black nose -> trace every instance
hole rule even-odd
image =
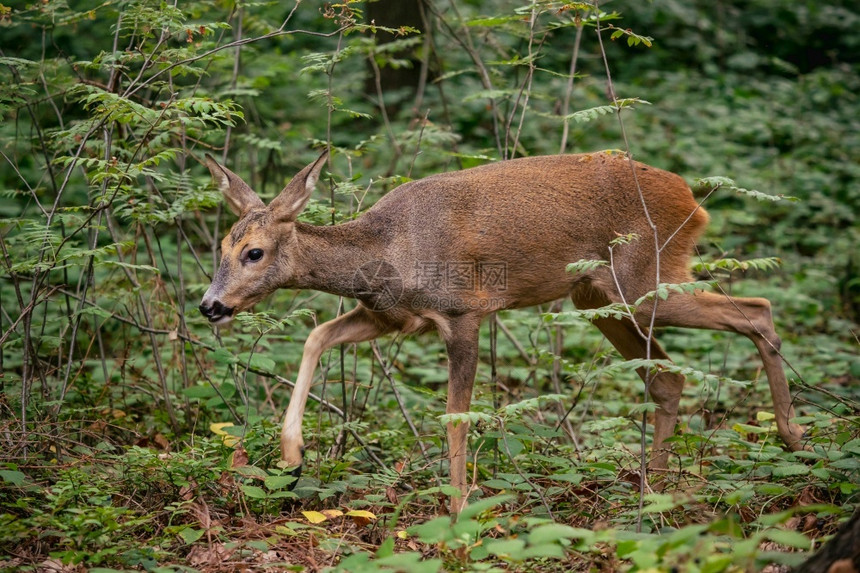
[[[232,315],[234,309],[230,307],[227,307],[220,302],[216,300],[211,305],[204,301],[198,307],[199,310],[211,323],[225,317]]]

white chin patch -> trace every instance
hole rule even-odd
[[[223,316],[214,321],[210,321],[211,324],[218,325],[223,325],[229,323],[233,319],[232,315],[227,315],[229,316]]]

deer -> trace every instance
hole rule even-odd
[[[768,299],[742,298],[705,290],[671,292],[665,300],[647,296],[660,283],[679,284],[692,282],[691,259],[709,217],[681,176],[632,160],[625,152],[607,152],[523,157],[413,180],[391,190],[355,219],[328,227],[298,221],[328,159],[328,151],[299,172],[267,206],[240,177],[207,155],[206,163],[228,206],[239,219],[222,239],[220,265],[198,308],[212,325],[223,325],[279,288],[310,289],[358,300],[355,308],[314,328],[307,338],[280,434],[281,465],[301,471],[304,449],[301,420],[321,354],[336,345],[369,341],[390,333],[412,334],[436,330],[444,342],[448,359],[447,414],[461,414],[469,411],[479,354],[479,331],[482,319],[496,311],[541,305],[569,297],[578,310],[646,299],[624,316],[599,316],[591,321],[625,359],[670,360],[651,330],[667,326],[735,332],[753,341],[768,379],[778,434],[790,450],[803,449],[804,429],[792,421],[795,414]],[[649,469],[666,470],[670,451],[663,443],[674,434],[685,377],[674,370],[642,367],[637,371],[655,405]],[[453,514],[465,507],[467,492],[468,422],[446,424],[450,483],[462,493],[450,501]],[[567,264],[578,261],[610,261],[611,265],[594,265],[579,273],[568,272]],[[622,234],[639,238],[620,244],[612,241]]]

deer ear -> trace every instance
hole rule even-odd
[[[206,153],[206,163],[215,182],[221,191],[231,211],[240,217],[254,208],[265,208],[264,204],[258,196],[241,178],[231,171],[217,163],[210,155]]]
[[[276,198],[270,203],[269,207],[278,219],[284,221],[295,221],[298,216],[304,208],[319,178],[322,168],[328,157],[328,150],[322,153],[318,159],[304,168],[293,178]]]

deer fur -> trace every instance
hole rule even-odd
[[[591,309],[618,302],[631,303],[657,287],[658,269],[654,236],[648,217],[656,227],[660,283],[691,282],[690,259],[709,218],[680,176],[633,161],[618,153],[596,153],[521,158],[412,181],[389,192],[356,220],[333,226],[314,226],[297,221],[328,157],[326,153],[299,172],[268,206],[236,175],[207,156],[207,166],[238,220],[222,242],[221,264],[199,307],[212,324],[222,324],[279,288],[313,289],[359,300],[356,308],[312,330],[307,340],[281,434],[281,458],[289,465],[301,468],[303,447],[301,422],[315,369],[324,350],[339,344],[367,341],[392,332],[410,333],[437,330],[446,345],[449,360],[448,413],[463,413],[469,409],[478,358],[479,327],[484,316],[498,310],[526,307],[569,297],[579,309]],[[598,318],[593,322],[627,360],[648,356],[648,339],[642,336],[652,325],[712,329],[739,333],[754,341],[768,378],[779,435],[791,449],[801,449],[802,428],[791,422],[794,412],[768,300],[701,292],[671,294],[667,299],[641,305],[631,319]],[[662,443],[673,434],[684,377],[668,371],[641,372],[656,408],[651,468],[666,468],[669,453]],[[468,423],[447,427],[452,485],[467,493],[466,459]],[[565,271],[569,263],[582,260],[610,260],[610,243],[618,236],[633,233],[639,238],[611,249],[612,264],[577,274]],[[650,358],[669,359],[659,344],[651,337]],[[496,271],[490,280],[480,274],[488,269]]]

